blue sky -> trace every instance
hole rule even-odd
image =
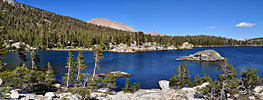
[[[242,39],[258,37],[263,37],[263,0],[17,0],[19,2],[59,14],[76,18],[87,21],[93,18],[105,18],[127,24],[135,28],[136,30],[146,32],[158,32],[163,33],[169,35],[207,35],[220,36],[237,39]]]

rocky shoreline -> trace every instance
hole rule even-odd
[[[185,87],[181,89],[173,89],[169,87],[169,81],[165,80],[160,80],[159,83],[160,89],[141,89],[133,93],[126,92],[122,91],[117,92],[113,91],[109,91],[109,89],[105,88],[101,88],[90,93],[90,98],[97,100],[204,100],[204,98],[196,96],[196,92],[198,88],[202,88],[210,84],[208,82],[204,83],[201,85],[193,87]],[[66,99],[73,100],[81,100],[81,96],[79,95],[73,94],[69,92],[48,92],[44,94],[46,95],[39,95],[31,93],[26,92],[18,89],[13,89],[15,90],[11,90],[7,97],[3,99],[10,99],[31,100],[62,100]],[[246,100],[252,100],[263,99],[263,93],[260,91],[263,91],[263,86],[257,86],[254,90],[253,95],[249,95]],[[237,99],[242,95],[237,95],[231,98],[233,99],[227,99],[229,100],[233,100]],[[59,87],[57,88],[62,88],[63,90],[63,87]]]
[[[152,44],[151,42],[147,43],[142,43],[142,45],[136,45],[137,43],[135,42],[129,46],[126,44],[121,44],[123,43],[116,45],[110,44],[110,48],[114,48],[108,51],[117,52],[130,53],[142,51],[155,51],[168,50],[172,50],[187,49],[192,49],[193,45],[188,43],[189,42],[185,42],[181,45],[177,47],[175,46],[167,46],[167,47],[163,45],[160,45],[154,42]]]
[[[131,53],[143,51],[155,51],[170,50],[187,49],[192,49],[193,45],[188,43],[189,42],[184,42],[182,45],[178,46],[173,46],[175,45],[169,46],[167,46],[158,44],[155,42],[138,43],[135,41],[129,45],[125,44],[122,43],[118,44],[109,43],[109,47],[104,50],[107,51],[115,52],[126,53]],[[87,51],[92,51],[92,48],[77,48],[73,46],[68,46],[63,49],[55,48],[47,48],[44,50],[59,51],[80,51],[78,50]],[[15,43],[11,42],[10,45],[8,45],[5,47],[11,49],[8,51],[15,51],[15,48],[20,48],[21,44],[24,45],[26,45],[26,50],[37,50],[37,48],[35,48],[31,47],[23,42],[17,42]]]
[[[169,88],[169,81],[163,80],[159,81],[159,83],[160,88],[162,89],[141,89],[133,93],[130,93],[122,91],[117,92],[113,91],[108,91],[110,90],[106,88],[102,88],[94,91],[91,91],[90,98],[92,98],[100,100],[179,100],[183,99],[192,100],[202,100],[199,98],[195,98],[195,96],[194,95],[197,87],[191,88],[183,88],[179,90],[177,90]],[[48,92],[44,94],[46,95],[39,95],[31,93],[26,92],[18,89],[15,89],[11,90],[7,97],[4,99],[11,99],[30,100],[59,100],[63,99],[76,100],[81,100],[79,95],[75,95],[69,92]],[[207,85],[202,85],[198,87],[203,87]],[[63,90],[63,87],[56,87],[58,88],[62,88]],[[203,84],[207,84],[209,83],[205,83]]]

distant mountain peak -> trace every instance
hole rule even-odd
[[[133,28],[132,27],[122,23],[116,22],[118,21],[114,21],[104,18],[94,18],[90,20],[86,23],[89,23],[98,25],[112,28],[122,30],[124,31],[137,32],[137,30]]]

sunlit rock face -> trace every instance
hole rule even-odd
[[[116,22],[118,21],[114,21],[104,18],[94,18],[90,20],[86,23],[89,23],[98,25],[112,28],[125,31],[133,32],[137,32],[137,30],[133,28],[132,27],[122,23]]]

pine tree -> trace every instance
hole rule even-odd
[[[241,72],[240,73],[240,74],[242,78],[242,85],[245,89],[247,93],[251,94],[253,89],[257,86],[261,86],[262,84],[262,79],[261,79],[259,74],[257,73],[257,69],[250,67],[245,70]]]
[[[22,85],[24,85],[26,83],[30,83],[30,79],[29,75],[31,72],[30,73],[30,69],[27,68],[26,64],[24,64],[20,67],[16,67],[16,69],[12,72],[15,74],[12,75],[13,81],[15,84],[12,85],[18,85],[18,87],[22,87]]]
[[[127,92],[131,90],[130,83],[130,81],[128,77],[127,76],[126,81],[124,87],[123,86],[122,91]]]
[[[169,85],[174,88],[177,89],[181,89],[181,88],[186,86],[190,86],[191,82],[190,78],[192,77],[189,75],[188,76],[189,70],[188,71],[187,66],[184,62],[182,66],[179,62],[179,64],[176,71],[177,73],[177,75],[173,74],[174,75],[170,78],[170,82]]]
[[[198,73],[194,78],[193,86],[196,86],[200,84],[202,80],[201,81],[201,77]]]
[[[210,77],[205,74],[204,74],[202,78],[198,73],[194,78],[193,86],[201,85],[206,82],[210,82],[208,81],[212,80],[211,77]]]
[[[98,47],[93,48],[94,54],[95,63],[94,67],[93,74],[92,78],[94,79],[96,74],[96,70],[99,65],[99,61],[103,58],[103,54],[102,56],[103,51],[101,47],[100,46]]]
[[[50,84],[53,80],[54,82],[54,74],[53,69],[49,61],[48,64],[48,68],[46,72],[46,78],[45,79],[48,84]]]
[[[239,82],[236,78],[237,76],[236,69],[232,66],[229,64],[228,64],[227,60],[225,60],[225,64],[221,64],[218,68],[218,69],[221,73],[222,74],[218,75],[218,80],[212,81],[213,80],[209,77],[203,79],[205,80],[209,80],[209,84],[207,86],[200,89],[196,89],[198,90],[197,95],[204,97],[209,100],[226,100],[228,98],[227,95],[228,94],[233,95],[239,93],[238,86],[239,86]]]
[[[140,84],[136,82],[135,81],[131,87],[131,91],[134,92],[138,91],[140,88]]]
[[[66,68],[68,69],[68,71],[65,75],[64,80],[66,80],[66,87],[68,88],[72,82],[73,84],[74,82],[74,74],[73,73],[75,70],[74,66],[76,65],[75,58],[71,51],[69,51],[69,55]]]
[[[104,80],[102,80],[103,87],[106,88],[113,89],[117,88],[115,80],[117,79],[112,75],[114,74],[109,74],[105,76],[107,77],[104,78]]]
[[[237,75],[236,70],[234,67],[229,64],[228,64],[227,60],[225,60],[225,64],[222,64],[222,65],[218,67],[218,69],[221,73],[222,74],[218,75],[218,79],[220,83],[220,88],[221,86],[220,90],[219,99],[221,100],[225,100],[227,99],[227,95],[228,93],[232,95],[238,93],[239,91],[237,87],[238,87],[239,83],[236,79]]]
[[[19,48],[17,48],[18,53],[20,60],[20,65],[21,67],[26,60],[27,62],[27,60],[26,56],[27,58],[26,45],[24,43],[20,43],[19,46]]]
[[[99,77],[95,78],[89,77],[91,78],[89,78],[84,82],[88,84],[84,85],[85,88],[87,85],[87,88],[94,89],[95,89],[99,88],[99,84],[103,81],[102,78]]]
[[[41,61],[40,60],[40,59],[38,54],[34,51],[34,50],[30,52],[30,54],[32,61],[32,70],[36,69],[35,68],[35,64]]]
[[[5,53],[4,39],[4,27],[2,26],[0,26],[0,72],[1,72],[3,67],[5,67],[3,66],[7,64],[3,62],[2,61],[3,57],[2,57],[6,52]]]
[[[83,80],[84,75],[85,77],[84,73],[81,72],[86,69],[86,65],[84,63],[84,58],[82,52],[83,51],[79,51],[79,53],[77,59],[77,78],[76,79],[78,84],[80,84]]]
[[[218,100],[218,99],[220,92],[220,87],[221,89],[220,82],[217,80],[213,81],[211,80],[213,79],[209,80],[209,84],[202,88],[197,88],[196,96],[203,97],[207,100]]]
[[[81,100],[90,100],[90,89],[85,87],[86,88],[80,87],[74,87],[71,91],[72,94],[76,94],[81,96]]]

